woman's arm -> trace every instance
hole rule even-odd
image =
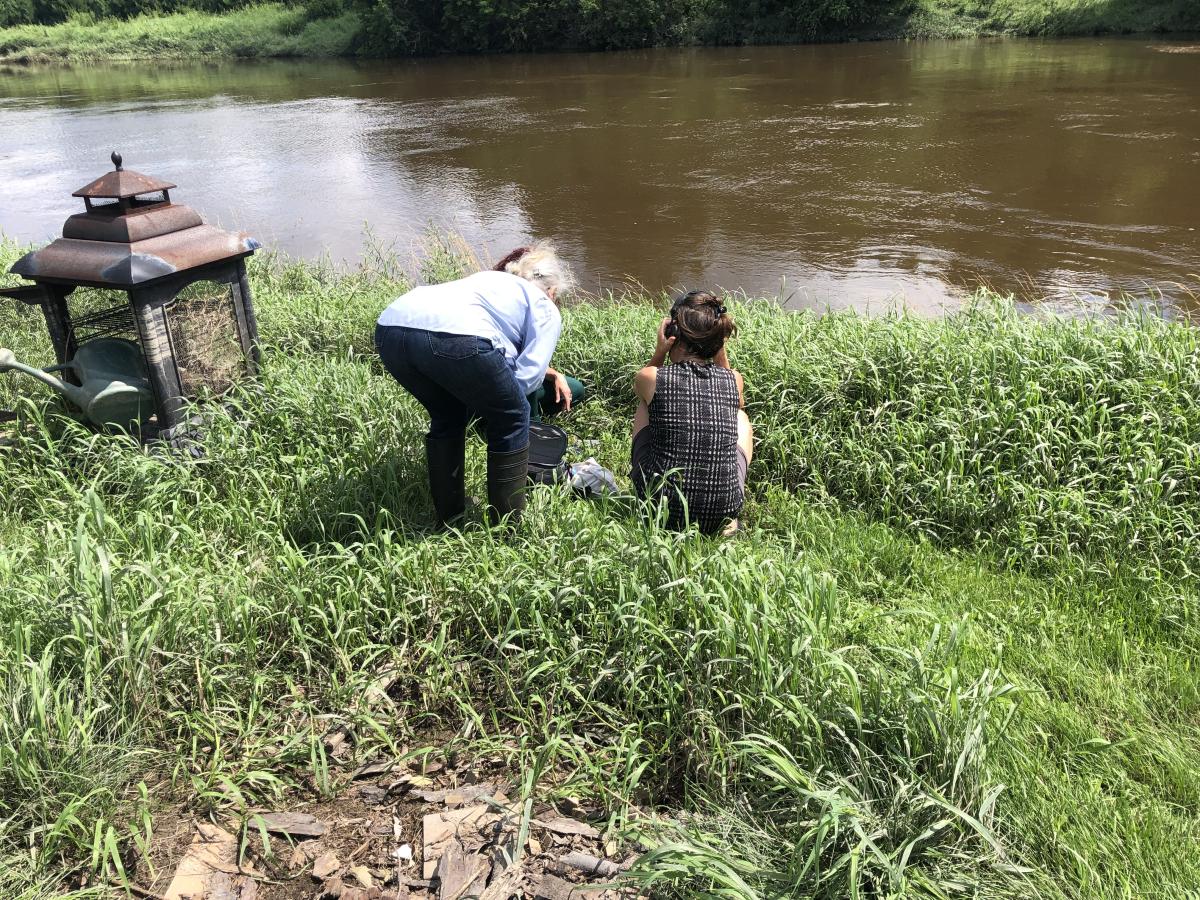
[[[739,409],[745,409],[744,388],[744,380],[742,374],[736,370],[731,370],[734,375],[739,397]]]
[[[573,398],[572,392],[569,384],[564,376],[552,367],[547,367],[545,380],[553,386],[555,402],[561,405],[564,412],[570,411]]]
[[[647,368],[652,367],[656,369],[664,365],[671,350],[675,344],[676,338],[666,336],[665,330],[670,322],[670,318],[663,318],[660,323],[657,334],[656,348]]]
[[[529,315],[526,319],[518,356],[513,364],[514,374],[523,394],[527,395],[537,389],[543,382],[561,331],[561,317],[557,308],[546,296],[531,298]]]
[[[639,399],[648,406],[653,399],[655,392],[658,366],[649,365],[639,370],[635,376],[634,390]]]
[[[635,376],[634,390],[636,394],[648,407],[651,402],[655,392],[658,369],[664,365],[676,339],[665,335],[666,326],[671,322],[670,318],[664,318],[660,323],[657,334],[656,348],[652,357],[648,364],[637,372]]]

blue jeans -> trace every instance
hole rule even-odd
[[[377,326],[375,340],[382,362],[390,374],[424,406],[431,418],[429,436],[435,440],[463,435],[471,417],[478,417],[485,422],[489,451],[499,453],[516,451],[528,446],[530,406],[502,352],[485,339],[474,336],[453,335],[395,326]]]

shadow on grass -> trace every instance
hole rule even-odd
[[[301,504],[284,526],[283,534],[299,547],[324,544],[351,544],[371,540],[382,531],[401,532],[407,540],[418,540],[434,533],[432,505],[428,496],[427,477],[424,463],[397,456],[380,460],[363,470],[350,471],[338,477],[309,485],[303,493]]]

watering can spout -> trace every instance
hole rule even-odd
[[[85,398],[81,389],[39,369],[18,362],[10,349],[0,348],[0,371],[11,370],[23,373],[40,381],[63,395],[69,400],[79,406],[85,406]]]

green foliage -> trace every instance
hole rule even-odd
[[[32,0],[0,0],[0,27],[5,27],[32,22],[34,18],[34,8]]]
[[[733,362],[744,372],[758,441],[743,535],[732,542],[664,531],[637,511],[536,489],[521,531],[432,533],[421,451],[424,413],[377,365],[370,342],[375,315],[410,280],[386,257],[353,272],[259,256],[250,273],[268,352],[261,387],[209,413],[200,458],[163,456],[77,426],[50,395],[11,376],[0,377],[0,405],[20,412],[0,460],[0,844],[0,894],[42,900],[64,867],[113,869],[112,847],[134,849],[146,809],[180,796],[199,814],[261,808],[287,790],[330,792],[354,771],[326,758],[321,736],[344,725],[364,759],[449,734],[462,752],[501,753],[517,772],[548,766],[558,781],[541,789],[601,798],[616,827],[653,847],[632,878],[668,896],[942,897],[1072,897],[1186,896],[1200,889],[1200,857],[1185,852],[1200,825],[1200,595],[1194,570],[1199,535],[1197,333],[1147,316],[1089,322],[1022,316],[993,297],[948,320],[783,313],[767,302],[737,302]],[[564,424],[619,476],[628,469],[632,374],[648,355],[659,310],[650,298],[569,307],[555,365],[593,384],[596,395]],[[50,356],[37,311],[0,304],[0,342],[33,361]],[[434,244],[420,266],[424,280],[451,278],[469,266],[446,241]],[[482,493],[483,446],[468,448],[468,493]],[[375,703],[372,685],[387,670],[404,689]]]
[[[662,45],[771,43],[865,37],[957,37],[991,34],[1055,35],[1147,31],[1200,30],[1200,5],[1190,0],[869,0],[529,0],[306,0],[283,6],[231,0],[0,0],[0,28],[29,24],[59,24],[49,33],[14,30],[0,35],[0,57],[23,61],[138,57],[344,55],[386,56],[464,52],[546,51],[573,49],[620,49]],[[234,47],[208,44],[200,36],[226,33],[231,23],[252,28]],[[97,34],[82,32],[79,26],[103,21]]]
[[[366,26],[361,50],[370,53],[488,52],[590,48],[615,49],[682,43],[736,43],[788,39],[809,39],[873,21],[880,15],[895,12],[896,0],[808,0],[798,3],[785,0],[756,0],[748,4],[731,0],[613,0],[601,4],[592,0],[358,0],[355,7]]]
[[[24,26],[0,31],[0,59],[23,62],[84,61],[107,59],[160,59],[210,57],[330,57],[347,55],[359,32],[359,21],[353,13],[310,19],[304,8],[264,5],[243,8],[218,16],[191,10],[162,16],[141,16],[116,24],[108,20],[92,21],[77,17],[55,27]]]

